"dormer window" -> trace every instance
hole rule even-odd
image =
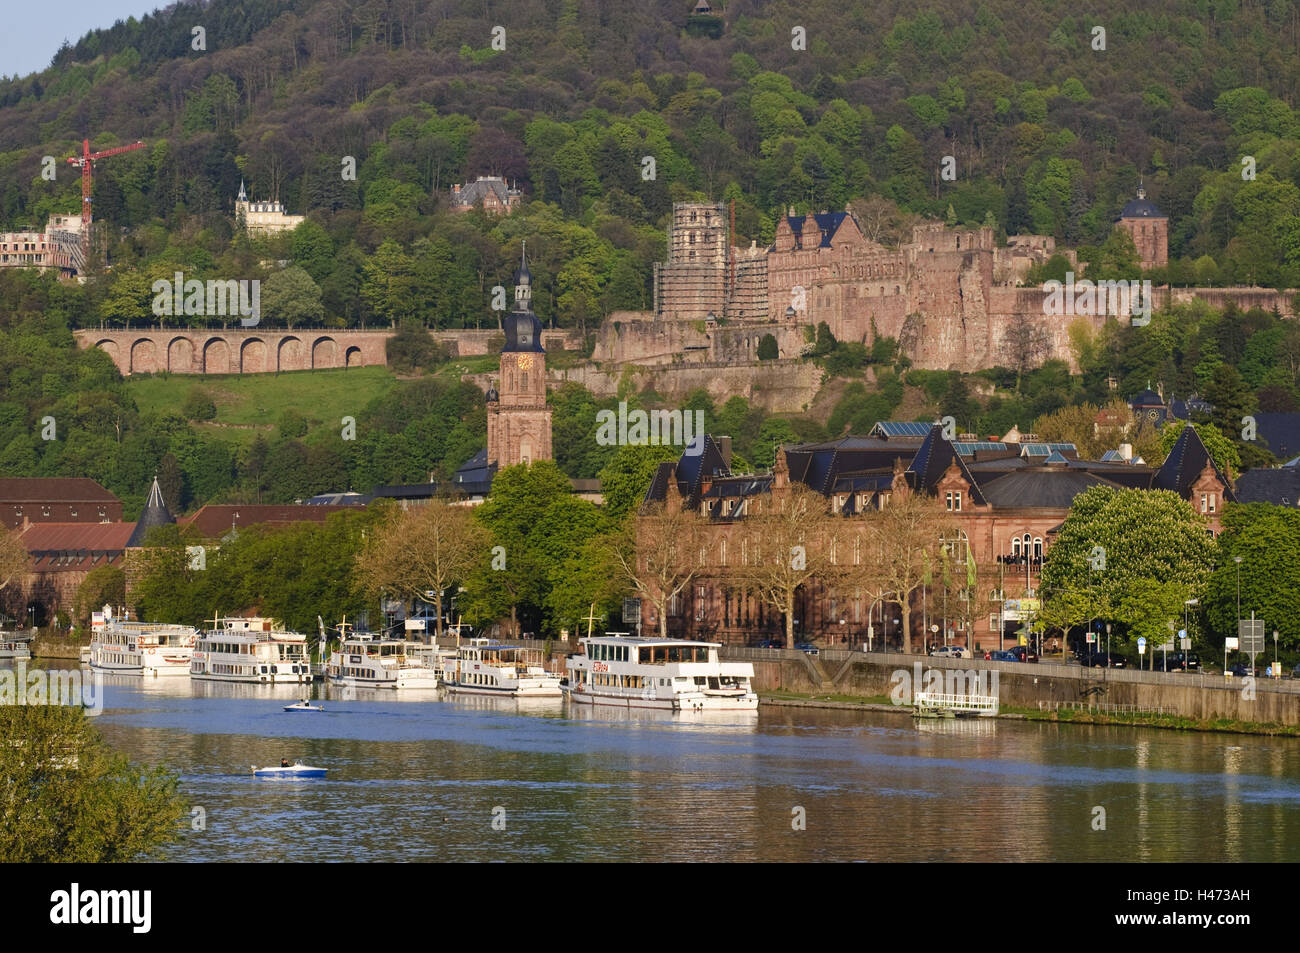
[[[962,495],[961,491],[950,491],[946,493],[946,509],[951,512],[961,512],[961,499]]]

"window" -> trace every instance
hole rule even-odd
[[[719,565],[725,567],[727,566],[727,541],[724,539],[719,542]]]
[[[989,619],[989,629],[994,632],[997,632],[998,628],[998,616],[995,614],[990,614]]]
[[[953,512],[961,512],[961,491],[950,491],[946,493],[946,510]]]
[[[1011,544],[1011,555],[1014,560],[1018,560],[1021,555],[1021,541],[1019,537],[1013,537]]]
[[[1037,561],[1041,561],[1043,554],[1043,542],[1041,538],[1035,537],[1033,542],[1034,548],[1034,559]]]
[[[695,614],[696,621],[703,621],[705,609],[705,587],[700,585],[697,589],[696,616]]]

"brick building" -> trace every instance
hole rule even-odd
[[[490,388],[486,396],[487,418],[487,450],[486,465],[498,468],[553,459],[551,408],[546,404],[545,351],[541,344],[541,324],[531,309],[531,278],[527,266],[525,249],[515,280],[516,290],[514,307],[503,320],[506,342],[501,353],[499,387]]]
[[[1235,502],[1234,490],[1212,462],[1194,427],[1187,426],[1160,469],[1121,459],[1104,462],[1080,460],[1073,444],[945,441],[937,424],[882,422],[866,436],[848,436],[826,443],[781,447],[771,474],[732,475],[726,438],[707,438],[704,453],[659,466],[645,499],[695,508],[709,520],[711,540],[705,551],[705,565],[717,567],[669,605],[669,631],[735,643],[784,632],[781,618],[752,596],[731,591],[725,580],[726,553],[742,553],[744,519],[754,498],[761,499],[797,481],[826,496],[829,510],[851,522],[857,514],[887,505],[892,494],[919,492],[939,499],[958,528],[949,541],[956,566],[975,565],[974,610],[952,598],[946,606],[922,592],[915,593],[911,605],[913,648],[919,651],[932,624],[947,632],[948,641],[990,650],[1010,643],[1020,625],[1020,599],[1037,598],[1041,564],[1076,495],[1093,486],[1174,491],[1204,517],[1208,532],[1218,535],[1224,502]],[[839,599],[815,587],[802,593],[796,613],[799,638],[858,644],[867,642],[869,626],[876,637],[897,643],[902,634],[882,605],[860,595]],[[649,599],[642,602],[642,624],[653,630],[659,623]]]
[[[1126,204],[1116,222],[1117,226],[1129,232],[1132,237],[1141,267],[1147,269],[1165,267],[1168,263],[1168,216],[1146,198],[1145,189],[1139,186],[1135,198]]]
[[[87,478],[0,478],[0,522],[11,530],[30,523],[92,523],[119,522],[122,517],[122,503],[117,497],[94,480]]]

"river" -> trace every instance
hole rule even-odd
[[[1300,859],[1300,742],[1294,739],[996,720],[915,722],[904,715],[765,706],[757,713],[677,715],[569,707],[565,701],[354,691],[347,699],[319,684],[313,690],[325,712],[285,713],[302,690],[110,676],[97,725],[109,742],[137,761],[166,764],[181,775],[183,792],[204,823],[167,855],[181,861],[653,860],[658,861],[1288,861]],[[256,780],[250,767],[277,764],[282,757],[328,768],[325,780]]]

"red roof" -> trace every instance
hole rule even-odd
[[[0,478],[0,503],[23,503],[36,502],[45,503],[68,502],[89,503],[120,502],[117,497],[91,478]]]
[[[220,538],[233,527],[245,527],[257,524],[281,525],[307,521],[322,522],[336,512],[357,512],[360,508],[353,505],[309,505],[207,504],[191,516],[178,519],[178,525],[193,525],[204,538]]]
[[[31,523],[21,534],[22,541],[33,561],[32,569],[37,572],[82,571],[119,559],[134,528],[134,523],[51,523]]]

